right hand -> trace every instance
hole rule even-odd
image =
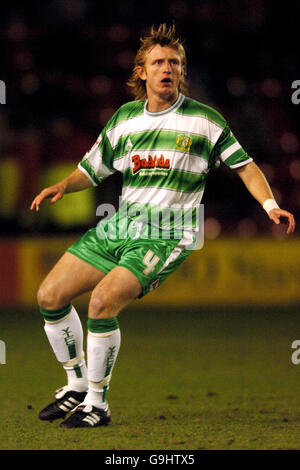
[[[39,211],[41,203],[42,203],[44,199],[49,198],[51,197],[50,201],[50,205],[55,203],[62,198],[65,192],[66,186],[62,183],[58,183],[41,191],[34,199],[30,207],[30,210],[34,210]]]

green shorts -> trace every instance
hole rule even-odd
[[[189,231],[183,231],[172,238],[161,238],[165,236],[164,231],[156,232],[155,237],[149,238],[149,225],[126,218],[118,221],[114,217],[108,220],[101,221],[96,227],[89,230],[71,246],[66,250],[107,274],[117,266],[123,266],[133,273],[139,281],[142,287],[141,297],[162,284],[166,278],[174,272],[192,251],[195,241],[195,235]]]

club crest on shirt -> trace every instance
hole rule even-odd
[[[192,142],[192,138],[187,135],[183,134],[179,135],[178,134],[176,141],[176,149],[182,151],[186,151],[187,153],[190,149]]]
[[[161,153],[160,157],[148,155],[148,157],[146,158],[141,158],[139,154],[135,154],[131,159],[133,163],[132,173],[135,174],[141,170],[142,169],[170,169],[170,159],[165,158]]]

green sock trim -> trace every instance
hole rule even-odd
[[[71,312],[72,306],[73,305],[69,304],[57,310],[48,310],[41,307],[40,306],[40,311],[46,321],[53,322],[57,321],[63,318]]]
[[[110,318],[97,319],[93,318],[88,318],[87,325],[89,331],[93,333],[104,333],[115,330],[119,328],[119,325],[117,317],[114,317]]]
[[[105,386],[103,387],[102,402],[105,402],[106,400],[107,393],[108,387],[109,386]]]
[[[77,378],[82,378],[82,373],[79,365],[75,365],[74,367],[74,371],[76,375]]]

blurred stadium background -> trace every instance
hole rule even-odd
[[[214,107],[225,115],[240,142],[265,172],[279,204],[294,213],[297,221],[300,211],[299,109],[291,100],[293,81],[297,79],[299,56],[297,52],[296,19],[291,8],[284,10],[274,2],[263,0],[192,1],[168,0],[161,2],[111,1],[103,5],[96,1],[82,0],[55,0],[42,2],[11,2],[1,7],[0,30],[1,67],[0,79],[6,83],[6,104],[0,106],[0,181],[1,261],[1,299],[3,304],[34,303],[34,292],[41,278],[70,241],[98,221],[95,209],[100,202],[112,202],[117,208],[121,181],[119,175],[111,176],[100,188],[67,197],[53,208],[45,204],[39,216],[28,211],[31,200],[42,187],[58,180],[71,171],[94,142],[108,119],[121,104],[133,99],[126,85],[140,37],[149,31],[149,26],[162,22],[175,23],[180,37],[184,38],[187,51],[190,96]],[[226,276],[239,278],[255,286],[253,292],[248,293],[247,302],[252,295],[259,300],[255,283],[264,279],[270,288],[269,295],[284,281],[291,289],[291,300],[298,300],[294,284],[299,281],[299,266],[295,264],[295,251],[298,247],[299,226],[290,243],[285,239],[284,227],[271,224],[265,214],[242,186],[238,178],[221,167],[210,176],[205,195],[205,235],[207,250],[197,253],[182,272],[182,281],[187,279],[185,269],[194,277],[208,280],[202,292],[221,283],[215,298],[221,302],[225,294],[223,260],[230,264]],[[228,251],[223,241],[226,237],[234,240]],[[202,275],[197,267],[198,255],[202,260]],[[258,251],[257,237],[265,239]],[[291,266],[285,252],[291,252]],[[199,291],[199,302],[206,302]],[[152,300],[162,297],[153,292]],[[226,297],[235,296],[236,288]]]
[[[189,96],[212,106],[226,117],[241,144],[266,173],[278,203],[296,216],[296,233],[287,239],[284,226],[275,226],[244,188],[238,177],[221,166],[210,174],[203,203],[205,204],[205,249],[195,251],[172,277],[160,288],[132,306],[146,315],[122,320],[128,326],[127,362],[128,368],[136,359],[133,345],[131,351],[128,339],[133,338],[140,351],[152,358],[155,335],[155,319],[163,312],[173,315],[174,332],[169,334],[170,346],[157,343],[155,352],[158,364],[166,359],[166,377],[173,372],[171,382],[178,391],[182,368],[187,365],[186,380],[194,380],[195,396],[202,389],[201,407],[211,410],[222,408],[224,426],[220,428],[220,446],[232,446],[233,438],[225,440],[227,407],[240,406],[240,391],[244,388],[244,416],[239,415],[240,422],[247,423],[249,408],[257,409],[256,395],[263,399],[260,423],[268,412],[269,399],[272,394],[275,413],[277,406],[282,408],[281,421],[290,419],[287,412],[298,403],[292,389],[298,369],[290,363],[291,342],[298,337],[297,310],[300,302],[300,181],[299,105],[292,104],[292,82],[300,78],[297,16],[291,7],[283,9],[281,4],[270,0],[185,0],[143,1],[111,0],[105,3],[90,0],[11,1],[0,6],[0,79],[6,83],[6,105],[0,105],[0,301],[3,321],[0,327],[0,338],[7,342],[8,363],[3,373],[10,394],[7,395],[7,410],[11,410],[12,435],[1,448],[29,448],[36,442],[29,432],[15,441],[13,415],[9,396],[14,396],[15,379],[10,373],[11,367],[22,369],[17,383],[22,383],[31,403],[41,406],[41,397],[31,392],[31,383],[38,383],[36,363],[30,363],[30,356],[24,364],[23,350],[29,347],[31,330],[23,338],[14,334],[26,308],[41,371],[51,354],[42,331],[42,322],[36,305],[36,291],[40,282],[71,242],[100,219],[96,217],[96,205],[106,201],[117,207],[122,179],[115,174],[94,190],[67,196],[53,207],[45,203],[38,215],[28,211],[33,198],[40,189],[68,175],[95,141],[108,119],[122,103],[134,99],[126,85],[141,36],[147,33],[152,24],[175,22],[179,36],[184,38],[188,57]],[[50,388],[56,388],[57,365],[53,359],[51,377],[45,373],[41,380],[46,403]],[[176,346],[175,327],[184,329],[190,318],[198,328],[190,329],[185,348]],[[297,446],[296,435],[278,427],[279,438],[271,436],[268,445],[275,449],[285,432],[285,446]],[[157,379],[157,395],[172,393],[165,378],[165,389],[160,387],[163,373],[154,380],[149,374],[148,387],[153,388]],[[218,397],[219,391],[228,391],[226,401],[208,408],[205,401]],[[117,368],[115,383],[125,391],[126,371]],[[207,381],[199,387],[199,378],[191,379],[191,371],[202,370]],[[159,444],[166,448],[185,448],[185,440]],[[168,369],[168,353],[177,349],[177,365],[173,361]],[[84,296],[77,303],[86,318],[87,296]],[[148,325],[145,337],[140,338],[137,325]],[[243,367],[251,362],[251,387]],[[165,315],[160,326],[162,333],[172,319]],[[244,311],[254,308],[259,313],[250,317]],[[264,441],[258,444],[254,434],[252,446],[264,447]],[[269,432],[267,420],[261,436]],[[142,355],[141,371],[148,359]],[[205,441],[208,448],[213,446],[212,441]],[[216,416],[211,417],[213,430]],[[182,416],[187,412],[182,403]],[[42,441],[35,448],[47,445]],[[227,314],[218,316],[220,309]]]

